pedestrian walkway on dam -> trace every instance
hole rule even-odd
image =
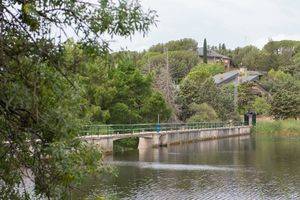
[[[99,135],[122,134],[131,133],[152,132],[157,132],[157,133],[165,131],[176,130],[190,129],[213,128],[225,127],[240,126],[248,124],[244,122],[231,122],[233,123],[225,122],[198,122],[196,123],[162,123],[134,124],[114,124],[102,125],[104,124],[99,125],[93,124],[84,126],[82,131],[81,134],[84,135]]]
[[[98,146],[104,153],[111,153],[113,150],[113,141],[126,138],[139,138],[139,149],[171,145],[202,140],[214,139],[242,135],[250,134],[250,126],[242,122],[235,123],[213,122],[215,123],[204,122],[199,123],[173,123],[151,124],[126,124],[104,125],[88,125],[83,128],[80,139],[87,142]]]

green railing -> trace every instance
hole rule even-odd
[[[87,125],[83,127],[81,134],[84,135],[97,135],[120,134],[131,133],[146,132],[160,132],[174,130],[183,130],[196,129],[215,128],[228,127],[237,126],[241,126],[245,124],[242,122],[227,123],[225,122],[200,122],[198,123],[172,123],[150,124],[122,124],[100,125]]]

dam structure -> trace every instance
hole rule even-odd
[[[113,152],[113,142],[117,140],[128,138],[139,138],[139,142],[138,149],[156,148],[162,146],[166,146],[199,141],[217,139],[221,138],[238,136],[250,134],[251,126],[244,123],[237,123],[233,124],[227,123],[207,123],[203,122],[201,123],[191,123],[161,124],[143,124],[97,125],[89,125],[85,126],[82,134],[79,138],[83,141],[96,146],[105,154],[109,154]]]

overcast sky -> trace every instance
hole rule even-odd
[[[157,11],[159,21],[157,27],[153,26],[148,35],[144,37],[138,33],[130,39],[126,39],[114,38],[114,42],[110,45],[114,51],[122,49],[135,50],[139,51],[148,48],[154,44],[185,38],[192,38],[196,40],[202,45],[203,39],[207,38],[209,45],[217,45],[220,43],[225,43],[230,48],[252,44],[261,48],[271,37],[274,40],[291,39],[300,40],[300,0],[141,0],[143,7],[153,9]]]

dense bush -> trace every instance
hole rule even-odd
[[[206,71],[212,76],[216,75],[217,74],[224,73],[225,71],[225,66],[221,64],[216,63],[212,63],[206,64],[202,63],[200,64],[199,64],[192,69],[192,71],[200,71],[198,70]]]
[[[208,122],[217,121],[218,119],[218,118],[217,114],[213,108],[206,103],[198,104],[192,103],[189,107],[189,109],[192,114],[192,116],[186,120],[188,121],[186,122]]]

